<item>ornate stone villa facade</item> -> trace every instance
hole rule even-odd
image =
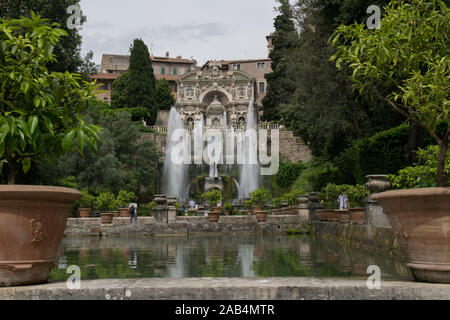
[[[167,52],[165,57],[151,57],[156,79],[167,79],[172,87],[172,92],[176,98],[176,107],[185,126],[192,128],[195,122],[202,119],[207,127],[216,127],[225,125],[236,128],[242,128],[246,123],[249,103],[254,102],[255,117],[258,121],[258,128],[271,129],[280,129],[280,153],[283,158],[293,162],[310,160],[310,152],[307,146],[298,138],[293,136],[292,132],[286,130],[276,124],[264,124],[260,122],[262,100],[267,92],[267,83],[264,75],[272,72],[270,58],[243,60],[232,60],[208,61],[199,68],[195,60],[184,59],[180,56],[172,59]],[[103,56],[100,73],[91,76],[103,85],[101,89],[106,91],[97,95],[100,100],[110,103],[112,84],[129,66],[129,56],[104,54]],[[145,137],[154,140],[159,151],[164,154],[165,134],[167,130],[169,115],[169,111],[159,111],[155,125],[151,127],[155,134],[149,134]],[[273,47],[273,35],[267,36],[269,54]]]

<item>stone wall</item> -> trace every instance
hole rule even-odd
[[[88,280],[81,282],[81,289],[68,289],[65,282],[51,283],[41,285],[5,288],[0,288],[0,300],[136,300],[242,300],[373,300],[421,300],[425,299],[450,300],[450,285],[412,282],[405,282],[383,281],[380,290],[370,290],[367,286],[367,279],[305,278],[292,278],[197,278],[175,279],[124,279]],[[284,312],[278,310],[277,315]],[[162,307],[161,311],[166,310]]]
[[[257,222],[255,216],[221,216],[218,223],[210,223],[208,217],[196,216],[189,217],[185,216],[176,217],[175,222],[163,223],[156,223],[153,217],[140,217],[137,224],[130,224],[129,218],[121,218],[115,217],[112,225],[102,225],[99,218],[69,218],[65,232],[65,236],[102,236],[139,235],[148,236],[171,235],[186,235],[193,234],[197,235],[224,234],[258,234],[285,233],[289,229],[298,229],[306,232],[308,224],[302,217],[297,215],[275,216],[268,216],[266,222]]]
[[[305,163],[309,161],[311,157],[311,152],[309,148],[299,137],[295,137],[292,131],[288,131],[284,129],[280,129],[279,136],[280,158],[285,161],[290,161],[294,163],[301,161]],[[164,154],[165,149],[166,137],[166,133],[146,133],[141,135],[141,141],[148,139],[154,142],[156,148],[162,159]]]
[[[342,246],[349,245],[353,247],[370,248],[371,250],[375,250],[393,254],[401,254],[400,246],[391,229],[387,228],[372,228],[371,232],[368,234],[366,224],[358,224],[344,223],[325,221],[312,221],[311,233],[314,237],[318,237],[324,239],[335,242]]]

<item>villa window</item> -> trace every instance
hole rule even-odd
[[[262,69],[264,69],[266,65],[265,66],[265,62],[259,62],[261,63],[257,63],[257,68]]]
[[[242,65],[239,64],[234,64],[233,67],[234,70],[240,70],[240,66]]]
[[[265,93],[265,83],[263,82],[259,82],[259,93],[263,93],[261,94]]]
[[[161,75],[164,75],[165,73],[165,67],[161,67]]]
[[[177,75],[177,68],[173,68],[173,75]]]

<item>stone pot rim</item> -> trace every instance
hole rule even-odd
[[[386,179],[390,176],[389,175],[383,174],[373,174],[369,175],[366,175],[365,177],[366,179],[373,178],[381,178]]]
[[[432,188],[418,188],[410,189],[396,190],[392,190],[380,193],[374,195],[372,199],[377,201],[386,199],[399,198],[406,198],[422,196],[446,197],[450,196],[450,187],[436,187]]]
[[[51,186],[29,185],[0,185],[0,200],[10,200],[33,201],[40,201],[63,202],[72,202],[81,199],[83,196],[81,192],[75,189],[62,187]]]

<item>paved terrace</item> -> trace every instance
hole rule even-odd
[[[138,279],[82,281],[81,289],[75,290],[69,290],[64,282],[22,287],[0,288],[0,299],[41,300],[141,300],[377,300],[381,299],[386,300],[450,299],[450,285],[412,282],[396,282],[382,281],[380,289],[368,290],[365,279],[325,279],[303,278],[189,278],[187,279]]]

